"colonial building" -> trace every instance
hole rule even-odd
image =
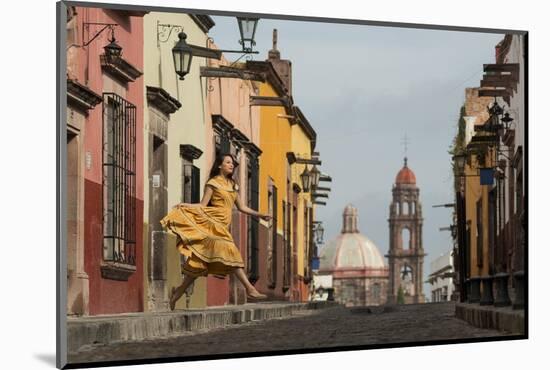
[[[320,267],[318,272],[319,276],[326,275],[332,275],[332,286],[335,300],[347,306],[355,306],[378,305],[386,303],[388,288],[388,269],[378,248],[374,243],[358,230],[358,216],[357,209],[351,205],[347,205],[343,212],[343,226],[341,232],[335,239],[328,242],[320,252]]]
[[[69,7],[68,25],[67,65],[68,115],[67,129],[68,157],[68,270],[69,274],[68,313],[93,315],[144,311],[143,295],[143,208],[144,204],[143,185],[143,126],[144,89],[143,78],[143,16],[148,12],[80,7]]]
[[[453,263],[453,259],[450,251],[441,255],[430,263],[430,274],[428,277],[428,281],[431,285],[431,302],[439,302],[450,301],[454,291],[453,278],[454,274]]]
[[[423,220],[422,215],[422,207],[419,197],[419,189],[416,185],[416,178],[414,173],[408,166],[406,157],[403,168],[398,172],[392,190],[392,202],[390,206],[389,229],[390,244],[388,254],[389,272],[388,303],[423,303],[425,300],[423,292],[423,263],[425,254],[423,246],[422,233]]]
[[[151,12],[144,17],[144,98],[146,105],[143,114],[145,123],[144,138],[144,191],[146,202],[144,208],[144,259],[145,263],[144,298],[147,310],[157,311],[168,310],[168,293],[171,287],[179,285],[182,279],[181,266],[184,258],[176,248],[176,236],[163,232],[159,221],[173,206],[181,202],[199,203],[210,163],[204,154],[208,145],[205,114],[207,89],[199,70],[207,63],[205,58],[194,56],[189,73],[181,81],[175,71],[172,49],[183,26],[188,42],[193,45],[205,45],[208,31],[215,24],[209,16],[162,12]],[[207,305],[207,283],[205,278],[199,277],[188,290],[189,293],[177,302],[176,308],[203,307]]]
[[[206,127],[207,139],[207,160],[210,165],[216,156],[223,152],[233,154],[239,164],[233,177],[239,185],[239,196],[243,204],[255,210],[259,210],[259,159],[262,153],[260,147],[260,111],[252,107],[250,98],[257,95],[259,91],[256,80],[260,77],[246,70],[246,63],[231,63],[222,55],[221,60],[209,59],[207,67],[201,70],[201,75],[207,79],[207,122]],[[245,270],[250,281],[255,284],[259,277],[259,229],[260,219],[240,213],[234,206],[231,227],[232,236],[245,262]],[[233,274],[224,280],[208,277],[208,305],[222,305],[228,303],[238,304],[246,302],[246,293],[244,287]],[[210,47],[216,50],[217,46],[210,40]],[[226,74],[221,78],[220,71]]]
[[[314,217],[314,206],[310,192],[302,191],[298,170],[304,168],[300,164],[301,160],[313,161],[316,134],[304,115],[293,103],[291,85],[292,77],[291,62],[280,58],[274,30],[273,48],[266,61],[246,61],[246,70],[263,76],[263,81],[257,82],[258,89],[257,95],[250,98],[253,112],[260,112],[260,146],[262,153],[259,159],[259,207],[261,212],[271,214],[273,219],[269,222],[260,221],[258,261],[260,261],[258,280],[256,287],[273,299],[296,300],[306,300],[308,289],[307,285],[311,279],[307,280],[303,277],[308,275],[311,257],[312,233]]]
[[[463,116],[473,116],[468,112],[473,106],[476,118],[474,128],[469,128],[461,121],[459,125],[459,134],[455,140],[454,161],[456,191],[457,235],[460,280],[459,278],[460,300],[484,305],[509,306],[520,309],[524,304],[525,233],[526,229],[525,196],[524,192],[525,170],[524,148],[525,144],[525,82],[524,78],[525,58],[525,40],[523,35],[507,35],[496,47],[495,63],[483,65],[484,73],[480,88],[468,89]]]

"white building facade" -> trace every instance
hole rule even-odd
[[[454,290],[453,279],[454,272],[452,255],[451,254],[451,250],[435,259],[430,264],[430,273],[428,281],[431,285],[431,302],[439,302],[450,301]]]

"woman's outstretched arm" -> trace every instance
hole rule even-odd
[[[266,214],[263,214],[252,209],[243,204],[238,194],[237,195],[236,200],[235,202],[238,209],[240,211],[246,214],[259,217],[267,221],[271,220],[271,216]]]

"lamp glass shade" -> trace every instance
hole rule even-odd
[[[121,47],[117,44],[115,39],[113,38],[109,44],[104,47],[105,53],[107,57],[113,59],[121,56],[122,52],[122,47]]]
[[[255,45],[255,34],[257,25],[259,18],[241,17],[237,17],[241,39],[241,43],[244,50],[252,50],[252,46]]]
[[[315,236],[317,241],[321,241],[323,239],[324,229],[321,224],[318,224],[318,225],[315,230]]]
[[[313,187],[317,187],[319,183],[320,173],[315,164],[310,172],[311,182],[311,186]]]
[[[305,192],[309,192],[310,190],[310,177],[307,165],[304,168],[304,170],[300,176],[301,178],[303,191]]]

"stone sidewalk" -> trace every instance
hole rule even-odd
[[[91,345],[105,345],[113,343],[146,340],[176,336],[192,332],[197,332],[211,329],[224,328],[253,321],[260,321],[278,318],[291,317],[301,312],[321,309],[338,306],[335,302],[318,301],[297,303],[283,302],[267,302],[211,307],[200,309],[177,310],[169,312],[143,312],[113,315],[102,315],[82,317],[71,317],[67,318],[68,338],[68,352],[74,352]]]

